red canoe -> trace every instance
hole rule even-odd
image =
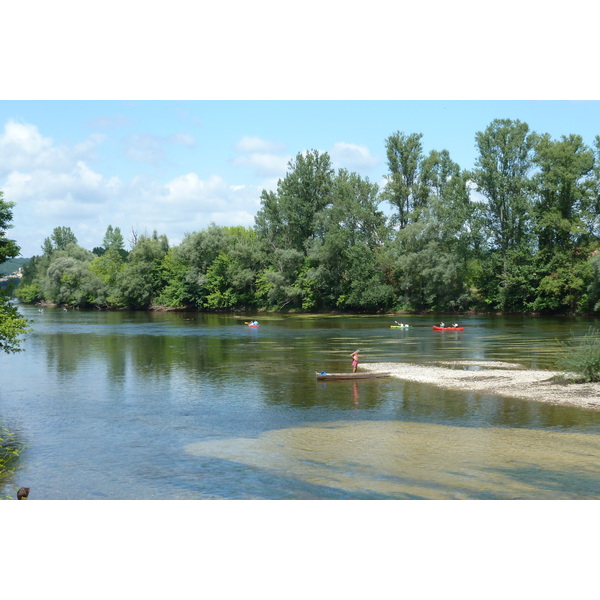
[[[464,327],[445,327],[433,326],[434,331],[435,330],[450,331],[460,331],[464,330]]]

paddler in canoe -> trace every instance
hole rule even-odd
[[[446,326],[443,322],[438,326],[433,326],[434,331],[435,330],[443,330],[456,331],[460,331],[464,330],[464,326],[459,326],[458,323],[453,323],[452,325]]]

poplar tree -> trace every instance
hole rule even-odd
[[[393,219],[399,224],[400,230],[419,218],[419,210],[424,205],[426,194],[421,176],[423,155],[421,142],[422,134],[415,133],[407,135],[402,132],[397,132],[386,139],[386,150],[387,164],[389,172],[386,176],[386,183],[382,192],[382,199],[387,200],[397,211]]]
[[[495,308],[503,310],[522,310],[531,298],[533,273],[532,258],[534,252],[532,202],[533,186],[530,174],[532,163],[535,135],[530,133],[527,123],[505,119],[496,119],[482,132],[476,132],[476,146],[479,152],[472,175],[477,191],[484,199],[482,214],[483,226],[487,248],[483,248],[481,276],[479,284],[488,302]]]

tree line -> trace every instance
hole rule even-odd
[[[382,187],[347,169],[334,170],[328,153],[313,150],[297,154],[273,191],[263,190],[254,227],[226,227],[213,224],[204,230],[187,234],[178,246],[170,246],[165,235],[134,234],[128,251],[120,228],[108,226],[102,245],[90,251],[81,247],[69,227],[57,227],[43,243],[41,255],[31,258],[15,295],[24,302],[47,302],[84,307],[147,309],[157,307],[204,310],[279,310],[373,312],[393,310],[570,313],[600,311],[600,135],[589,148],[580,135],[570,134],[557,139],[534,132],[520,120],[497,119],[474,137],[478,156],[469,171],[454,162],[447,150],[423,152],[422,134],[395,132],[385,140],[387,171]]]

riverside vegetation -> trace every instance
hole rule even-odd
[[[447,150],[423,152],[420,134],[393,133],[385,141],[388,171],[383,188],[346,169],[334,170],[329,155],[314,150],[296,155],[274,191],[263,190],[254,227],[226,227],[213,224],[199,232],[188,233],[178,246],[170,246],[165,235],[132,233],[131,250],[126,250],[120,228],[109,226],[101,246],[88,250],[81,247],[69,227],[57,227],[44,242],[41,255],[31,258],[15,295],[24,302],[45,302],[82,307],[148,309],[156,307],[203,310],[277,310],[378,312],[392,310],[569,313],[600,311],[600,135],[589,148],[578,134],[557,139],[530,131],[527,123],[499,118],[474,137],[478,154],[473,168],[467,171],[452,160]]]
[[[0,351],[9,354],[20,351],[21,336],[29,330],[27,320],[20,315],[17,309],[10,301],[8,291],[0,287]],[[21,446],[14,434],[0,420],[0,497],[10,498],[10,495],[4,495],[4,491],[13,483],[12,479],[19,460]],[[15,258],[19,253],[20,249],[14,241],[7,238],[6,233],[12,226],[12,209],[15,203],[5,202],[2,191],[0,191],[0,265]]]

